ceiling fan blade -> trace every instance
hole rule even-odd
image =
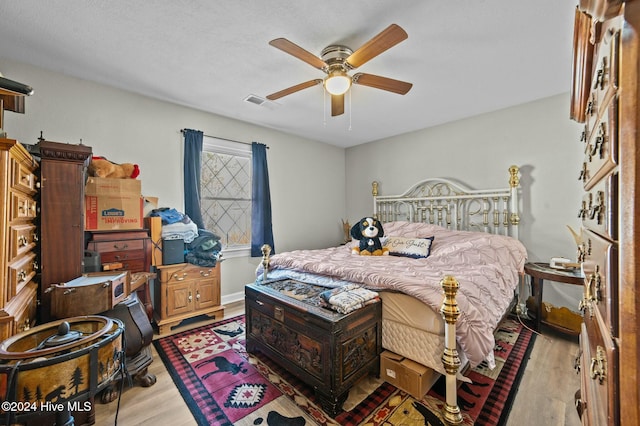
[[[269,42],[270,45],[275,47],[321,70],[322,70],[329,66],[320,58],[292,42],[284,38],[278,38]]]
[[[272,101],[299,91],[319,84],[322,84],[323,80],[321,79],[314,79],[282,90],[269,95],[266,98]]]
[[[334,116],[340,115],[344,113],[344,94],[340,95],[331,95],[331,115]]]
[[[395,45],[408,38],[407,33],[399,26],[395,24],[391,24],[391,25],[374,37],[350,55],[346,60],[352,69],[357,68]]]
[[[352,83],[384,90],[403,95],[407,93],[412,87],[411,83],[375,75],[363,73],[357,73],[352,78]]]

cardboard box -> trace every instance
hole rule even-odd
[[[379,358],[381,363],[380,370],[381,376],[384,380],[408,393],[416,399],[421,399],[427,392],[439,377],[441,375],[430,368],[390,351],[384,351]]]
[[[143,208],[144,200],[141,194],[141,181],[134,179],[113,179],[90,177],[87,181],[85,189],[85,230],[106,230],[143,229]]]
[[[144,198],[144,209],[143,213],[145,218],[149,217],[150,214],[153,210],[158,208],[158,203],[159,197],[143,196]]]

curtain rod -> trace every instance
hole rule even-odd
[[[229,139],[216,136],[214,136],[208,135],[203,133],[203,136],[219,139],[232,142],[237,143],[248,145],[251,145],[252,143],[245,142]],[[184,133],[186,129],[181,129],[180,132],[184,134]],[[265,145],[268,150],[269,148],[269,146]]]

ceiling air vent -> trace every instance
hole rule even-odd
[[[257,105],[261,106],[262,105],[267,101],[266,99],[255,95],[250,95],[245,98],[244,97],[244,101]]]

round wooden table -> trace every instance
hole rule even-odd
[[[543,283],[546,280],[567,284],[583,286],[584,282],[584,277],[580,269],[559,269],[550,267],[549,263],[538,263],[526,263],[524,267],[524,272],[531,277],[532,291],[536,301],[536,309],[535,330],[540,332],[540,325],[543,323],[561,332],[576,335],[574,331],[543,320],[542,319],[542,305]]]

